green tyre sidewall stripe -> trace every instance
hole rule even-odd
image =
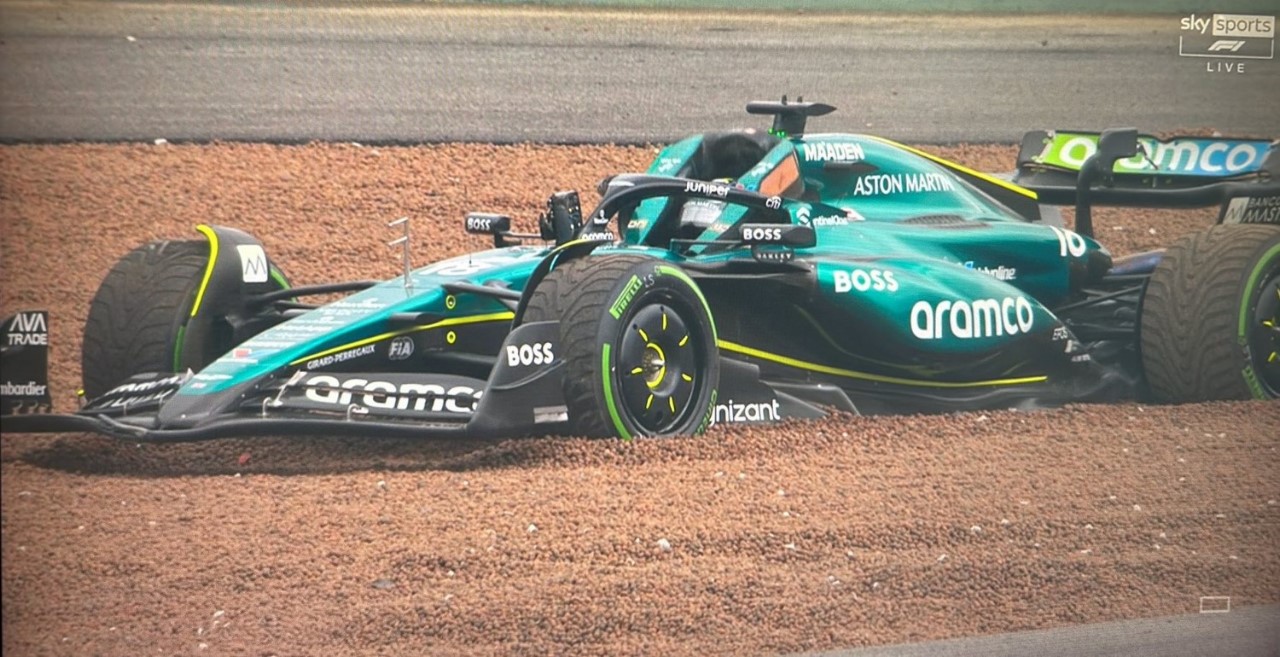
[[[608,411],[612,422],[621,439],[630,440],[634,437],[627,428],[625,423],[619,415],[612,384],[613,370],[611,362],[611,344],[606,342],[602,344],[601,359],[601,373],[604,395]]]
[[[1242,296],[1238,321],[1238,328],[1237,339],[1239,344],[1246,348],[1246,355],[1250,356],[1241,371],[1241,375],[1253,396],[1259,399],[1269,398],[1258,379],[1258,373],[1254,371],[1253,358],[1248,350],[1249,338],[1248,332],[1249,326],[1249,316],[1254,307],[1254,296],[1264,273],[1277,264],[1276,260],[1280,257],[1280,244],[1275,244],[1266,251],[1260,258],[1247,279]]]
[[[660,302],[678,308],[684,306],[691,315],[704,314],[706,322],[699,317],[687,320],[699,325],[704,339],[702,368],[704,376],[715,368],[717,332],[710,306],[699,287],[685,272],[674,266],[659,263],[642,265],[639,269],[633,269],[619,279],[604,306],[600,337],[600,389],[608,416],[608,421],[622,440],[632,440],[638,435],[615,382],[615,338],[650,300],[650,295],[655,294],[651,284],[644,286],[628,300],[616,319],[610,312],[634,275],[638,275],[643,279],[650,271],[656,276],[666,277],[673,281],[663,285],[673,297]],[[709,408],[697,403],[698,411],[691,413],[679,424],[686,427],[675,432],[699,434],[705,431],[714,412],[714,407],[718,394],[718,373],[715,382],[709,384],[695,396],[695,403],[706,397]]]
[[[668,275],[673,276],[684,282],[696,295],[702,304],[707,316],[710,331],[713,342],[718,339],[718,335],[714,320],[714,316],[708,303],[700,288],[696,284],[686,273],[677,268],[666,265],[659,265],[654,270],[660,275]]]
[[[178,328],[174,343],[173,356],[173,372],[181,372],[181,356],[185,338],[186,328],[185,323]]]

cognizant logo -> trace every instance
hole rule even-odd
[[[769,402],[761,402],[741,404],[735,403],[733,399],[729,399],[726,403],[715,405],[713,424],[729,422],[744,422],[775,421],[779,420],[779,403],[776,398]]]

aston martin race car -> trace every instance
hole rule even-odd
[[[411,269],[395,279],[292,287],[257,239],[233,228],[199,225],[200,239],[147,243],[123,257],[107,275],[91,304],[84,335],[82,407],[72,413],[51,413],[47,373],[48,313],[23,311],[5,321],[3,404],[5,432],[91,431],[136,441],[171,441],[260,434],[451,436],[542,434],[631,437],[701,433],[713,424],[815,418],[834,412],[889,413],[1044,407],[1066,403],[1134,399],[1162,402],[1275,397],[1280,393],[1280,154],[1268,140],[1182,137],[1163,141],[1129,130],[1032,132],[1023,139],[1015,173],[991,176],[884,138],[858,134],[806,134],[807,121],[836,108],[787,100],[749,103],[747,112],[772,117],[771,129],[707,132],[664,147],[646,172],[612,175],[601,182],[599,206],[583,214],[575,191],[551,194],[535,233],[516,232],[509,216],[471,212],[461,228],[493,240],[494,248]],[[1093,235],[1091,207],[1096,204],[1220,208],[1218,224],[1159,251],[1114,257]],[[1054,205],[1075,205],[1074,230],[1063,226]],[[307,304],[305,298],[346,293],[325,305]]]

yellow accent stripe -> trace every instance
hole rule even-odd
[[[320,352],[303,357],[289,363],[295,365],[318,358],[392,338],[412,333],[451,326],[509,320],[514,318],[514,313],[509,311],[444,319],[433,323],[385,333],[349,343]]]
[[[878,382],[920,387],[945,388],[965,388],[1027,384],[1047,381],[1047,376],[1037,376],[969,382],[939,382],[908,379],[847,370],[803,361],[763,351],[731,342],[721,340],[716,343],[720,349],[811,371],[849,378]]]
[[[885,138],[867,135],[869,138],[886,144],[900,148],[945,166],[972,176],[1035,200],[1039,200],[1037,193],[1031,190],[1015,184],[969,168],[957,163],[920,150]]]
[[[207,225],[201,224],[196,226],[196,230],[205,235],[209,241],[210,245],[210,250],[209,259],[205,270],[204,275],[197,292],[190,315],[190,317],[195,317],[201,305],[204,294],[209,284],[219,250],[219,242],[215,232]]]

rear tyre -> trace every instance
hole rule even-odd
[[[525,321],[561,320],[561,351],[566,364],[564,391],[572,432],[581,435],[599,437],[665,436],[703,433],[711,421],[719,380],[719,361],[711,312],[696,284],[677,266],[650,258],[628,255],[592,256],[562,265],[544,278],[531,297],[525,313]]]
[[[1267,225],[1219,225],[1181,239],[1168,250],[1149,280],[1142,304],[1141,329],[1142,361],[1151,393],[1157,401],[1176,403],[1228,399],[1275,398],[1280,395],[1280,227]]]

